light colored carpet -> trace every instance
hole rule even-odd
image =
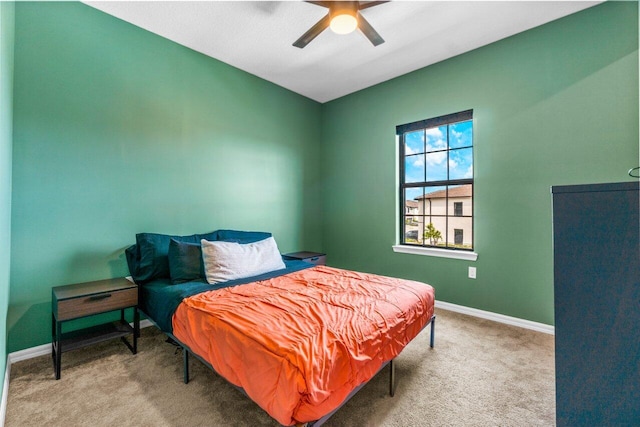
[[[327,422],[326,426],[549,426],[555,425],[555,409],[553,336],[499,324],[437,309],[435,349],[429,349],[429,328],[425,329],[396,359],[396,395],[390,398],[388,391],[389,366],[385,368]],[[42,356],[12,365],[5,426],[277,426],[275,422],[253,402],[195,359],[191,357],[191,382],[185,386],[182,381],[182,354],[173,346],[164,342],[165,336],[153,327],[142,329],[138,355],[133,355],[118,339],[63,354],[61,380],[55,381],[50,356]]]

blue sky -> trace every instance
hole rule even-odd
[[[426,182],[433,181],[453,179],[469,178],[473,176],[473,149],[472,120],[449,125],[449,137],[447,146],[447,125],[409,133],[405,134],[405,182],[408,183],[424,181],[426,172]],[[447,178],[447,148],[449,148],[448,164],[449,168],[449,174]],[[415,191],[412,188],[411,193],[423,194],[421,188]]]

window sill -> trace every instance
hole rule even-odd
[[[394,245],[393,248],[394,252],[421,255],[465,260],[472,261],[477,261],[478,254],[474,252],[463,251],[421,247],[404,245]]]

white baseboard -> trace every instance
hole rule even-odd
[[[152,326],[156,326],[148,319],[145,319],[140,321],[140,329]]]
[[[51,343],[49,343],[10,353],[8,356],[8,365],[14,363],[25,360],[45,355],[51,355]]]
[[[8,356],[8,360],[7,364],[14,363],[25,360],[45,355],[51,355],[51,343],[41,345],[10,353]],[[148,319],[140,321],[140,329],[154,325]]]
[[[9,381],[11,365],[7,357],[6,366],[4,380],[1,399],[0,406],[0,426],[5,426],[6,410],[7,406],[9,385]]]
[[[472,316],[510,325],[532,330],[553,335],[555,334],[555,330],[554,326],[522,319],[482,310],[441,301],[435,301],[435,307],[450,311]]]

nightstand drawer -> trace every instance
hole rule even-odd
[[[303,261],[311,263],[317,265],[325,265],[326,263],[326,255],[320,255],[311,257],[308,258],[304,258]]]
[[[138,291],[137,287],[127,289],[100,293],[62,300],[57,301],[57,313],[56,317],[58,321],[67,320],[128,307],[136,306],[138,298]]]
[[[323,253],[304,251],[296,252],[292,253],[284,254],[284,257],[288,259],[295,259],[303,261],[317,265],[326,265],[326,255]]]

